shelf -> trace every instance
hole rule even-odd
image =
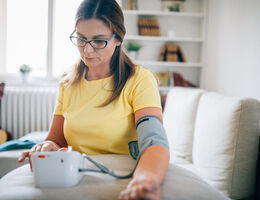
[[[147,66],[154,66],[171,67],[183,67],[198,68],[202,68],[202,64],[200,63],[183,62],[171,62],[155,61],[146,61],[136,60],[135,62],[140,65]]]
[[[174,38],[163,36],[148,36],[132,35],[126,35],[125,38],[125,40],[132,40],[149,41],[158,41],[171,42],[175,41],[182,42],[203,42],[203,39],[199,38],[182,37],[174,37]]]
[[[170,12],[160,11],[144,10],[125,10],[122,12],[126,15],[142,15],[159,16],[168,16],[185,17],[192,17],[203,18],[204,16],[204,14],[202,13],[198,13],[182,12]]]
[[[138,0],[138,9],[134,10],[130,10],[124,9],[123,11],[125,18],[125,23],[127,32],[124,39],[125,39],[124,43],[130,41],[134,41],[143,46],[143,47],[138,54],[138,59],[134,60],[134,63],[146,67],[155,73],[166,72],[178,72],[187,80],[199,86],[204,72],[205,65],[204,63],[206,35],[206,26],[208,15],[206,11],[207,7],[207,0],[197,0],[195,1],[191,0],[185,1],[185,7],[183,4],[183,10],[179,12],[175,12],[165,11],[161,9],[162,4],[160,0],[153,0],[148,2],[147,0]],[[180,46],[182,51],[185,56],[187,62],[177,62],[157,61],[163,45],[171,44],[172,43]],[[156,20],[159,26],[160,36],[139,35],[138,19],[143,17],[144,18],[152,18]],[[160,92],[167,93],[173,86],[167,87],[160,87]],[[175,34],[171,34],[171,32],[175,32]]]

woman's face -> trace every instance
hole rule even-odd
[[[107,46],[103,49],[96,49],[91,46],[88,42],[85,47],[78,47],[80,52],[80,55],[82,60],[87,66],[92,67],[102,66],[102,67],[106,66],[110,66],[110,61],[116,47],[120,45],[119,41],[113,37],[107,44]],[[90,19],[86,20],[83,20],[79,21],[76,27],[76,35],[79,37],[89,41],[89,40],[98,39],[103,39],[108,40],[106,39],[112,38],[111,37],[113,33],[112,32],[104,22],[98,19]]]

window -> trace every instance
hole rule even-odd
[[[5,45],[0,46],[5,55],[3,55],[5,62],[0,62],[0,71],[8,75],[19,73],[19,67],[23,64],[28,64],[32,69],[31,75],[35,77],[41,77],[49,79],[56,78],[60,78],[63,73],[79,59],[79,53],[77,49],[70,41],[69,37],[74,29],[74,22],[76,11],[82,0],[0,0],[0,9],[4,10],[5,12],[0,13],[0,21],[4,19],[6,25],[1,29],[0,25],[0,39],[3,38]]]
[[[47,33],[48,23],[47,25],[48,13],[48,1],[44,0],[7,0],[7,13],[6,46],[6,73],[16,73],[19,71],[19,67],[23,64],[27,64],[31,66],[33,75],[42,76],[46,76],[46,65]]]
[[[59,77],[80,58],[78,50],[71,42],[69,38],[70,34],[73,32],[74,28],[75,16],[77,8],[82,0],[73,0],[73,5],[71,0],[56,0],[55,8],[54,33],[53,45],[54,49],[53,54],[53,76]]]

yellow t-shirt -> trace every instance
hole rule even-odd
[[[142,108],[149,107],[157,107],[161,108],[161,104],[160,99],[157,82],[153,74],[147,69],[141,66],[137,66],[134,74],[126,83],[119,96],[112,102],[106,106],[102,107],[98,107],[106,101],[112,94],[111,90],[113,85],[113,76],[102,79],[91,81],[89,81],[83,78],[79,83],[69,87],[63,86],[59,87],[59,94],[55,109],[54,114],[59,115],[63,115],[64,119],[64,135],[68,145],[72,147],[73,150],[88,154],[116,153],[121,154],[129,154],[128,144],[129,142],[137,139],[134,117],[134,112]]]

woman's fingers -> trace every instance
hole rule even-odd
[[[31,148],[30,152],[35,152],[36,151],[37,145],[35,145]]]
[[[20,157],[19,156],[18,162],[22,162],[24,161],[26,157],[28,157],[31,171],[32,171],[32,165],[31,158],[31,154],[35,152],[52,151],[57,151],[59,148],[60,147],[53,142],[51,141],[46,141],[41,143],[40,143],[33,146],[30,151],[23,152]]]
[[[137,179],[133,179],[128,185],[125,190],[124,190],[120,193],[119,198],[121,200],[125,199],[129,200],[136,199],[140,199],[159,200],[160,198],[160,185],[159,185],[151,180],[147,179],[142,179],[144,178],[140,177]]]
[[[30,157],[31,153],[35,152],[48,151],[57,151],[60,147],[55,143],[51,141],[44,141],[44,142],[37,144],[32,147],[30,151],[23,152],[20,157],[19,156],[18,162],[23,162],[27,156],[29,159],[29,163],[30,161]]]
[[[26,157],[28,157],[30,152],[28,151],[24,152],[23,152],[20,157],[19,156],[18,162],[23,162]]]
[[[41,152],[43,144],[41,143],[40,143],[36,145],[35,152]]]
[[[44,152],[49,151],[57,151],[58,149],[58,147],[53,144],[49,142],[47,142],[43,144],[41,150],[42,151]]]
[[[51,145],[47,145],[45,144],[43,145],[42,146],[41,151],[44,152],[51,151],[52,147],[49,146]]]
[[[68,151],[68,148],[64,147],[59,149],[57,150],[59,151]]]
[[[33,171],[32,168],[31,155],[32,152],[29,152],[29,157],[28,155],[30,167],[31,171]]]
[[[45,141],[36,145],[35,146],[31,151],[34,152],[40,152],[53,151],[57,151],[60,147],[55,143],[51,141]]]
[[[29,151],[25,151],[27,152],[23,152],[20,157],[19,156],[18,162],[20,162],[20,163],[24,161],[27,156],[29,158],[29,162],[31,171],[32,171],[31,156],[31,152]]]

